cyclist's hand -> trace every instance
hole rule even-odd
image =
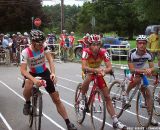
[[[34,80],[34,84],[38,87],[44,86],[43,85],[42,83],[41,80],[35,78]]]
[[[57,83],[57,79],[54,73],[51,73],[50,78],[55,84]]]
[[[101,75],[104,76],[105,74],[105,70],[101,68],[97,68],[96,71],[96,73]]]

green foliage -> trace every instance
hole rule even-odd
[[[31,17],[36,17],[43,18],[43,13],[41,9],[42,8],[41,1],[41,0],[5,0],[0,2],[0,13],[1,11],[0,20],[0,30],[3,32],[12,32],[23,31],[30,30],[32,27]]]

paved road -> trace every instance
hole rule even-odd
[[[24,99],[22,95],[23,90],[21,87],[22,81],[22,77],[19,71],[19,68],[12,66],[10,67],[0,66],[0,130],[31,130],[28,125],[28,117],[23,115],[22,111],[23,107]],[[58,79],[57,88],[60,92],[61,98],[66,108],[71,121],[78,127],[78,130],[92,130],[90,119],[90,115],[87,115],[83,124],[84,125],[80,125],[76,123],[76,119],[73,105],[74,103],[74,96],[76,87],[79,82],[82,82],[81,75],[81,68],[80,64],[76,63],[56,63],[56,72]],[[42,90],[43,94],[43,105],[44,103],[43,111],[42,126],[42,130],[66,130],[66,126],[63,120],[57,112],[56,109],[49,96],[44,90]],[[133,106],[133,107],[122,115],[120,119],[123,123],[130,127],[133,127],[138,126],[137,124],[134,105]],[[107,117],[105,126],[105,130],[113,130],[112,125],[112,121],[110,117],[107,112]],[[122,79],[123,77],[123,73],[120,69],[115,69],[115,73],[117,78]],[[106,76],[106,81],[109,81],[109,76]],[[133,104],[135,104],[134,100]],[[158,117],[156,117],[159,121]],[[96,121],[100,123],[98,120]],[[156,130],[158,129],[157,127]]]

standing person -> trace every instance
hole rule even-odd
[[[65,53],[64,43],[65,45],[66,34],[66,30],[62,30],[62,34],[60,34],[60,38],[59,36],[60,41],[61,55],[61,59],[64,60],[64,54],[65,56],[64,52]]]
[[[22,52],[21,59],[21,64],[20,69],[21,73],[27,80],[25,80],[24,85],[24,89],[23,94],[26,101],[24,105],[23,111],[24,115],[28,115],[30,111],[31,101],[30,103],[31,92],[33,85],[34,84],[39,87],[42,86],[42,81],[35,78],[36,76],[40,77],[44,77],[46,80],[46,84],[47,86],[45,88],[46,90],[49,94],[53,102],[56,106],[58,113],[62,116],[66,123],[68,130],[77,130],[75,126],[71,123],[69,119],[65,108],[60,99],[58,91],[55,90],[55,88],[54,83],[56,82],[55,69],[54,63],[50,53],[47,47],[45,47],[43,43],[44,43],[45,38],[43,32],[42,32],[38,30],[31,30],[30,34],[31,36],[31,45],[23,50]],[[45,58],[47,59],[49,64],[50,70],[46,67]],[[30,70],[28,73],[27,69],[27,64]]]
[[[97,84],[98,82],[98,86],[101,90],[102,91],[106,101],[106,104],[108,112],[112,118],[113,120],[113,127],[116,128],[122,129],[124,130],[128,128],[120,122],[117,117],[112,103],[110,98],[109,91],[108,87],[103,77],[104,75],[111,72],[112,70],[111,62],[110,61],[108,52],[105,49],[101,48],[102,42],[101,44],[100,36],[98,35],[91,35],[89,38],[89,48],[85,48],[83,49],[82,58],[82,68],[83,72],[89,72],[85,74],[87,75],[86,76],[82,84],[82,102],[81,106],[84,106],[85,104],[85,94],[87,93],[89,86],[89,85],[92,80],[92,74],[89,73],[95,73],[99,74]],[[105,68],[101,68],[101,64],[103,60],[105,64]]]
[[[129,83],[129,84],[127,89],[125,98],[126,100],[126,105],[129,101],[129,93],[131,90],[132,89],[136,87],[136,85],[140,83],[143,78],[147,79],[146,75],[151,75],[154,70],[154,66],[153,59],[152,55],[149,50],[146,49],[148,40],[147,39],[145,35],[139,35],[136,40],[136,42],[137,48],[132,49],[129,53],[128,58],[128,66],[131,72],[132,73],[134,74],[131,79],[133,80]],[[146,96],[146,100],[148,104],[147,111],[148,109],[148,114],[150,114],[152,105],[150,104],[152,104],[151,100],[152,96],[149,88],[147,84],[146,86],[143,80],[143,87],[142,85],[141,90],[144,96],[145,94]],[[158,126],[158,122],[152,117],[151,124],[155,126]],[[146,62],[148,62],[149,67],[145,67]],[[143,77],[142,77],[139,75],[143,73],[144,73]]]
[[[153,56],[153,60],[155,60],[156,55],[158,60],[158,65],[160,68],[160,47],[159,40],[160,40],[158,36],[159,29],[157,27],[156,31],[155,31],[149,36],[148,41],[148,47],[150,50]]]
[[[74,57],[73,56],[74,53],[73,48],[75,39],[74,34],[74,32],[71,32],[70,35],[69,37],[68,35],[70,42],[69,55],[70,60],[72,61]]]

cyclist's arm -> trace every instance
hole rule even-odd
[[[104,70],[105,74],[110,73],[112,69],[112,66],[110,61],[106,62],[105,63],[106,68]]]
[[[48,61],[51,73],[52,74],[56,75],[55,74],[55,67],[53,61],[53,59],[50,52],[46,52],[48,53],[45,53],[46,58]]]
[[[96,71],[96,69],[95,68],[91,68],[87,65],[87,61],[86,60],[82,60],[82,70],[85,72],[95,73]]]
[[[27,64],[25,63],[21,63],[20,70],[20,71],[23,76],[27,77],[27,79],[30,79],[34,84],[36,82],[34,77],[27,71]]]
[[[132,62],[128,62],[128,66],[130,71],[132,72],[130,73],[145,73],[145,69],[137,69],[135,68],[133,63]]]

